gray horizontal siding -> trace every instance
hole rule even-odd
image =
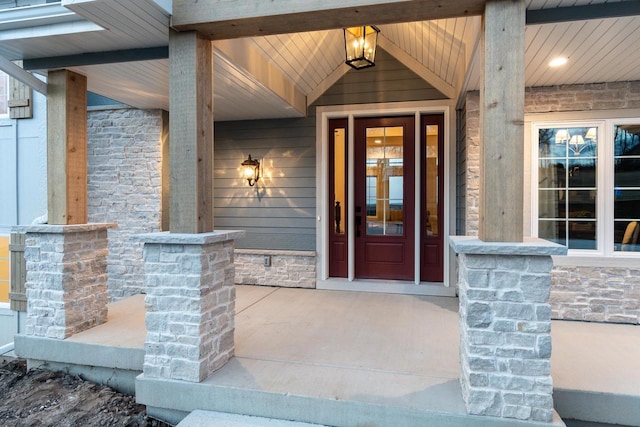
[[[214,211],[216,229],[243,229],[247,231],[247,237],[236,242],[237,248],[250,249],[315,250],[315,117],[299,119],[269,120],[215,123]],[[240,164],[249,154],[262,162],[263,174],[257,188],[248,186],[243,176]]]
[[[384,50],[379,49],[376,55],[376,66],[361,70],[351,70],[323,94],[314,104],[315,106],[372,103],[446,99],[444,95],[398,61]]]

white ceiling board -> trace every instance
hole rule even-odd
[[[447,84],[456,87],[461,83],[466,66],[470,58],[470,53],[466,52],[474,46],[466,47],[466,43],[475,43],[479,36],[480,26],[480,17],[474,17],[460,18],[384,25],[380,26],[382,34],[395,45],[404,51],[425,67],[432,73]]]
[[[169,59],[76,67],[71,70],[88,76],[88,90],[138,108],[169,110],[168,80]],[[274,118],[301,117],[301,113],[294,110],[278,96],[227,62],[218,55],[214,55],[215,78],[214,82],[215,92],[214,108],[216,121]]]
[[[288,79],[298,86],[303,93],[309,94],[340,66],[344,60],[344,42],[342,30],[329,30],[306,33],[297,33],[260,37],[256,37],[251,39],[261,51],[265,57],[270,58]]]
[[[87,80],[88,90],[138,108],[163,109],[168,110],[169,106],[168,93],[168,60],[161,60],[145,61],[111,64],[90,66],[72,67],[73,71],[89,76]]]

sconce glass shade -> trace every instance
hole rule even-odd
[[[376,26],[365,26],[345,28],[344,31],[346,64],[357,70],[374,66],[377,43],[377,38],[380,31]]]
[[[254,186],[260,178],[260,161],[251,158],[251,155],[249,155],[247,160],[245,160],[240,164],[243,168],[243,172],[245,179],[247,179],[249,186]]]

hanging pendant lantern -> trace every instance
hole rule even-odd
[[[357,70],[374,66],[375,56],[377,44],[377,38],[380,31],[376,26],[370,25],[371,26],[350,27],[344,29],[346,64]]]

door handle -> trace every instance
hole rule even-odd
[[[356,228],[355,233],[356,237],[360,237],[360,226],[362,221],[362,217],[360,215],[356,215],[355,218],[355,222]]]

